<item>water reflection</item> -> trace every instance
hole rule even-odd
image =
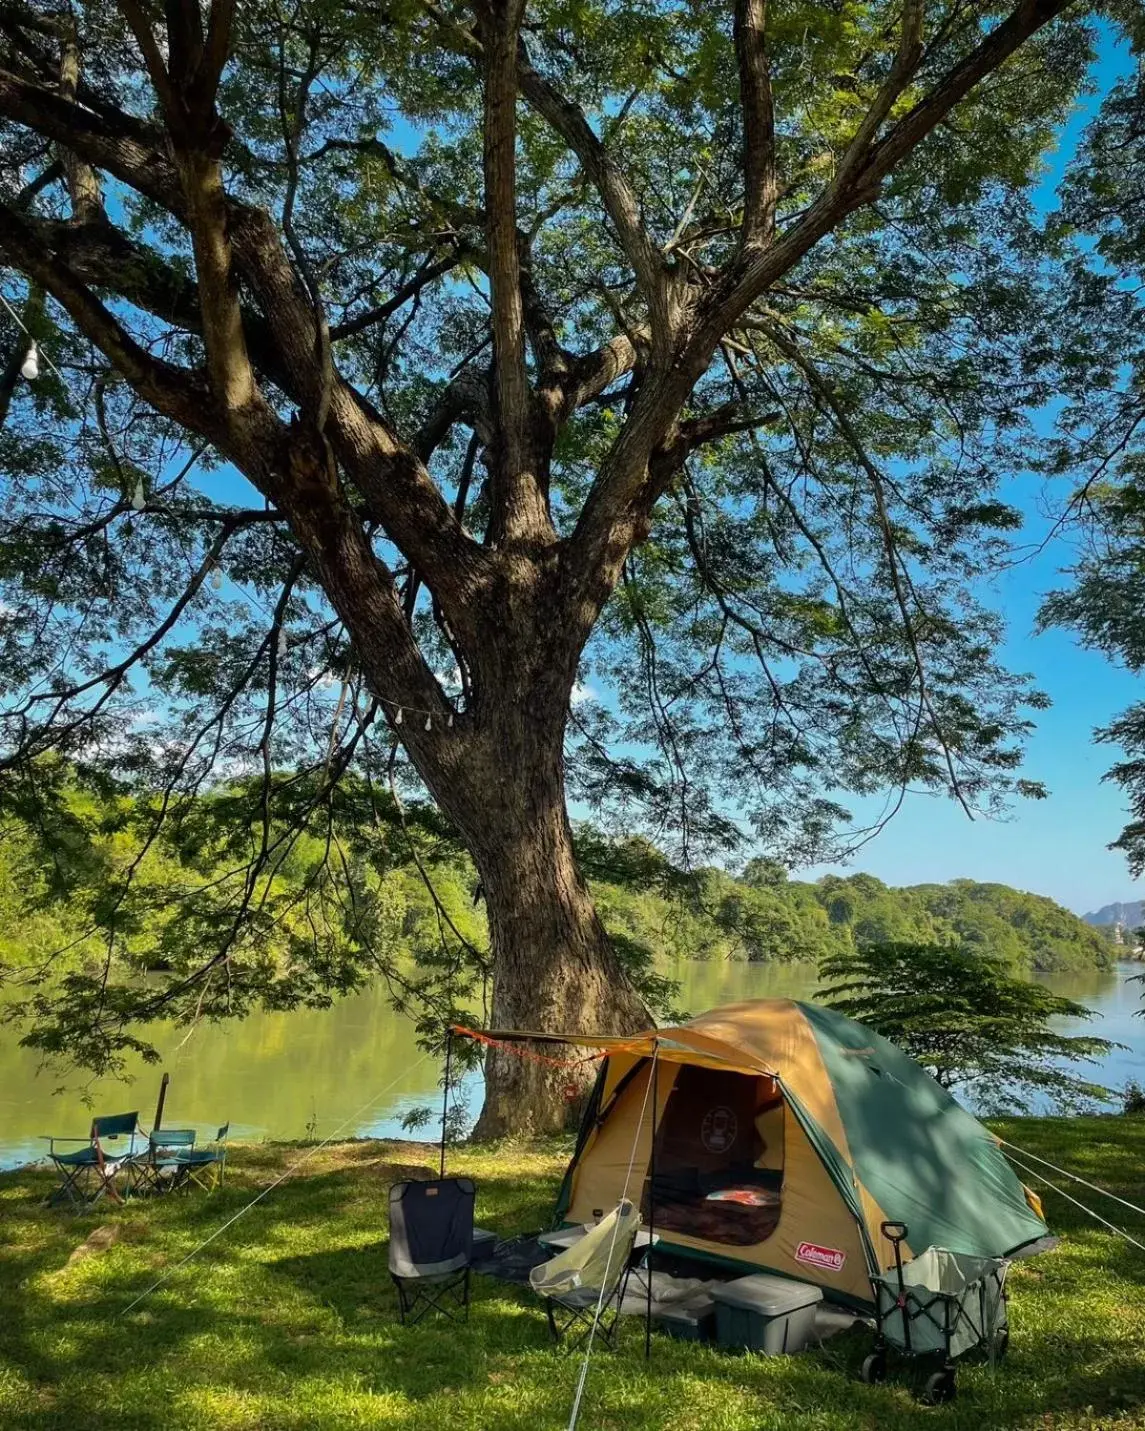
[[[255,1014],[242,1023],[205,1025],[190,1033],[168,1029],[156,1040],[164,1059],[154,1068],[134,1062],[128,1087],[106,1079],[88,1089],[95,1109],[108,1113],[138,1106],[145,1126],[150,1126],[161,1069],[172,1074],[164,1121],[167,1126],[193,1126],[210,1131],[230,1119],[234,1137],[397,1136],[402,1115],[413,1106],[437,1105],[440,1064],[418,1050],[409,1022],[393,1013],[380,987],[340,1000],[329,1009]],[[12,1028],[0,1025],[0,1166],[13,1166],[43,1153],[38,1134],[82,1134],[90,1117],[74,1087],[56,1096],[61,1077],[41,1068],[38,1056],[17,1046]],[[1129,981],[1142,967],[1128,964],[1115,972],[1047,976],[1044,981],[1059,992],[1097,1010],[1101,1019],[1065,1027],[1067,1032],[1090,1031],[1130,1046],[1114,1052],[1092,1076],[1118,1089],[1132,1077],[1145,1084],[1145,1025],[1137,1016],[1143,986]],[[693,1014],[727,1002],[764,997],[813,998],[817,983],[814,966],[682,961],[665,971],[681,983],[677,1006]],[[471,1113],[480,1105],[480,1081],[475,1079],[462,1092]]]

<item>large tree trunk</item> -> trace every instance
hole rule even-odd
[[[563,740],[575,662],[538,640],[526,658],[514,662],[483,702],[477,738],[467,749],[466,770],[454,772],[433,794],[458,824],[479,872],[487,907],[492,957],[492,1025],[496,1028],[548,1031],[629,1032],[648,1026],[650,1015],[620,969],[575,860],[564,787]],[[559,1130],[569,1121],[571,1089],[588,1081],[591,1069],[576,1070],[493,1048],[486,1059],[486,1101],[474,1135],[482,1139]]]
[[[509,781],[526,806],[524,823],[491,820],[472,847],[485,889],[491,942],[493,977],[492,1026],[543,1031],[628,1032],[648,1025],[650,1015],[620,970],[589,893],[576,867],[561,781],[549,770],[514,772]],[[591,1071],[546,1063],[518,1053],[491,1047],[486,1058],[486,1100],[474,1135],[480,1138],[553,1131],[564,1127]],[[537,1045],[534,1052],[560,1054],[567,1051]]]

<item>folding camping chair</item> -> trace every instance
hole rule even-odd
[[[622,1199],[618,1206],[557,1257],[533,1269],[529,1276],[532,1289],[544,1299],[549,1327],[555,1341],[572,1351],[584,1343],[596,1327],[596,1333],[610,1346],[614,1345],[621,1307],[641,1219],[638,1209],[629,1199]]]
[[[204,1147],[190,1147],[178,1156],[177,1163],[181,1177],[178,1185],[187,1187],[193,1184],[210,1193],[223,1184],[227,1153],[226,1142],[229,1132],[229,1122],[219,1128],[211,1144]]]
[[[467,1320],[474,1223],[475,1185],[470,1178],[458,1177],[424,1181],[404,1181],[391,1186],[389,1196],[390,1234],[388,1268],[397,1289],[402,1323],[416,1324],[433,1309],[456,1321]]]
[[[147,1149],[137,1160],[135,1166],[135,1189],[157,1195],[174,1191],[187,1177],[185,1158],[192,1154],[196,1138],[194,1129],[163,1129],[150,1132]]]
[[[62,1180],[47,1198],[48,1205],[55,1205],[66,1202],[77,1212],[93,1204],[106,1195],[116,1202],[122,1202],[122,1196],[114,1182],[121,1170],[128,1174],[125,1192],[131,1192],[131,1178],[137,1167],[136,1137],[141,1136],[137,1112],[94,1118],[87,1138],[64,1138],[45,1135],[49,1145],[48,1157]],[[85,1145],[73,1152],[56,1152],[57,1143],[80,1143]],[[112,1149],[105,1145],[122,1139],[128,1139],[126,1148]]]

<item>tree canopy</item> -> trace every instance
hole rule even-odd
[[[933,788],[978,811],[1040,789],[1018,775],[1021,739],[1041,697],[996,660],[1001,625],[972,590],[1018,520],[997,484],[1046,390],[1046,369],[1017,341],[1040,313],[1047,248],[1031,202],[1040,162],[1086,77],[1094,39],[1089,7],[1053,0],[987,6],[902,0],[794,6],[485,0],[296,0],[296,4],[119,0],[66,9],[24,0],[0,12],[0,255],[7,267],[0,557],[3,800],[51,842],[65,831],[47,755],[95,782],[128,779],[142,847],[196,840],[230,860],[227,874],[188,893],[171,928],[188,956],[160,998],[173,1014],[242,1005],[240,950],[263,939],[280,864],[304,838],[325,850],[325,884],[353,908],[355,872],[345,825],[389,787],[431,794],[475,858],[489,914],[495,1019],[618,1027],[642,1019],[575,863],[565,797],[671,842],[682,857],[750,835],[784,859],[805,860],[830,850],[848,793]],[[74,994],[111,1045],[156,997],[102,980]],[[93,908],[109,958],[148,901],[128,864]],[[537,1071],[501,1068],[492,1056],[487,1132],[542,1103]],[[213,809],[227,828],[206,831],[197,796],[240,774]],[[39,342],[39,377],[25,383],[27,331]]]
[[[1106,1039],[1058,1033],[1051,1021],[1059,1018],[1088,1019],[1093,1013],[1076,1002],[1013,975],[1003,961],[967,945],[950,948],[924,945],[874,944],[857,951],[833,955],[820,966],[827,983],[822,996],[826,1003],[897,1043],[945,1087],[963,1090],[991,1112],[1027,1112],[1036,1097],[1073,1112],[1108,1098],[1110,1091],[1073,1071],[1069,1065],[1098,1058],[1113,1046]]]
[[[1072,626],[1087,644],[1124,663],[1133,673],[1145,672],[1145,309],[1141,302],[1145,273],[1145,31],[1138,6],[1124,8],[1131,63],[1088,128],[1067,176],[1057,226],[1070,255],[1069,278],[1062,291],[1060,352],[1068,361],[1059,369],[1063,408],[1049,455],[1051,470],[1081,477],[1063,513],[1082,540],[1081,556],[1071,573],[1073,584],[1051,596],[1043,606],[1042,623]],[[1124,851],[1134,875],[1145,873],[1145,704],[1142,700],[1120,714],[1097,736],[1122,748],[1125,756],[1109,773],[1127,794],[1130,818],[1114,846]]]

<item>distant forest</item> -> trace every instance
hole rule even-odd
[[[1019,971],[1061,971],[1109,967],[1119,955],[1109,930],[1096,929],[1049,898],[997,884],[960,879],[947,883],[891,887],[871,875],[827,876],[813,883],[788,878],[782,867],[765,859],[752,860],[737,876],[711,867],[687,876],[668,868],[660,880],[641,883],[634,869],[644,862],[650,874],[661,856],[639,840],[585,849],[584,866],[595,873],[594,889],[603,918],[613,934],[675,957],[728,958],[757,962],[817,960],[844,949],[884,942],[967,945],[1005,960]],[[608,851],[617,862],[609,871]]]
[[[757,858],[735,873],[717,867],[681,870],[650,842],[640,837],[617,839],[585,825],[577,829],[578,854],[607,929],[632,974],[656,1000],[657,969],[683,957],[770,962],[815,961],[844,950],[884,941],[968,945],[1002,958],[1018,971],[1078,970],[1109,966],[1120,954],[1109,930],[1098,930],[1046,897],[967,880],[894,888],[867,874],[796,881],[775,861]],[[215,896],[216,876],[233,852],[213,842],[212,821],[184,821],[182,842],[141,848],[138,806],[74,796],[71,803],[70,859],[48,859],[38,833],[9,820],[0,841],[0,974],[38,964],[93,969],[108,955],[108,906],[114,906],[114,963],[121,969],[179,970],[197,936],[196,918],[223,918],[226,906],[196,916],[195,905]],[[441,964],[443,933],[450,946],[460,939],[479,961],[487,947],[483,895],[468,856],[435,810],[413,804],[403,813],[388,803],[352,856],[362,895],[353,925],[323,913],[320,943],[314,939],[315,903],[308,891],[319,886],[325,855],[318,841],[304,839],[292,847],[275,880],[284,904],[255,947],[235,954],[238,961],[262,961],[277,998],[291,1002],[299,980],[324,979],[314,962],[341,970],[330,982],[343,988],[368,981],[372,969]],[[130,900],[115,890],[128,867],[133,867]],[[203,816],[216,801],[207,798],[198,811]]]

